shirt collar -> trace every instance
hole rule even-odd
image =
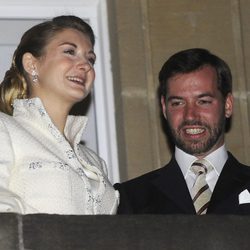
[[[213,165],[214,169],[218,175],[220,174],[226,161],[227,161],[228,155],[227,150],[226,152],[225,144],[204,158],[207,160]],[[175,147],[175,157],[178,164],[183,174],[184,178],[186,178],[186,176],[190,167],[195,160],[197,160],[197,158],[196,157],[185,152],[177,147]]]

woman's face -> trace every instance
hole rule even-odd
[[[95,62],[96,58],[90,39],[79,31],[72,29],[66,29],[61,32],[57,33],[50,41],[46,47],[44,55],[39,59],[36,62],[35,68],[38,75],[38,83],[33,83],[31,89],[31,97],[39,97],[44,101],[50,101],[54,102],[56,101],[68,103],[72,105],[84,99],[89,94],[95,77],[95,72],[93,66]]]

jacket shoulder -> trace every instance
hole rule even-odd
[[[154,193],[155,187],[153,183],[153,180],[157,179],[165,169],[168,166],[165,166],[147,173],[140,176],[124,182],[120,183],[115,183],[114,188],[120,192],[121,198],[122,199],[137,200],[138,197],[141,197],[138,199],[142,199],[142,197],[146,197],[150,196],[150,194]]]
[[[227,164],[231,166],[235,166],[239,168],[243,171],[250,174],[250,166],[244,164],[240,162],[234,157],[232,153],[228,152],[228,159],[226,163]]]
[[[155,170],[149,172],[142,175],[129,180],[121,183],[116,183],[115,186],[117,189],[121,188],[132,189],[136,187],[137,188],[139,188],[141,185],[143,189],[147,185],[151,185],[151,181],[158,177],[159,176],[161,176],[163,172],[167,170],[167,168],[173,165],[177,164],[174,158],[172,158],[171,161],[164,166]]]
[[[14,120],[12,116],[9,115],[2,112],[0,112],[0,128],[3,129],[3,128],[7,129],[9,125],[13,124]]]
[[[148,213],[157,212],[159,207],[157,204],[162,201],[161,194],[158,190],[157,186],[153,182],[158,179],[162,174],[168,166],[166,166],[153,171],[152,171],[140,176],[125,182],[121,183],[117,183],[113,186],[120,192],[120,203],[118,209],[118,214],[127,214]]]

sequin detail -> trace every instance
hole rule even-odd
[[[74,151],[71,149],[66,151],[66,156],[67,154],[68,159],[72,159],[76,158]]]
[[[70,170],[70,166],[68,164],[61,162],[31,162],[29,165],[29,169],[31,170],[35,170],[40,169],[46,167],[63,170],[64,171],[68,171]]]
[[[41,168],[42,168],[42,163],[40,162],[31,162],[29,165],[29,169],[34,170]]]

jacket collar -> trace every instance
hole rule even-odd
[[[59,143],[65,140],[65,138],[53,123],[42,103],[41,99],[37,98],[25,99],[15,99],[13,106],[14,106],[13,117],[16,119],[23,119],[27,122],[35,123],[42,129],[49,132]],[[69,115],[66,122],[64,133],[67,139],[71,145],[77,145],[81,140],[82,135],[87,123],[87,117],[83,116],[75,116]]]
[[[162,171],[159,176],[158,176],[152,181],[153,183],[158,189],[161,192],[170,199],[177,204],[180,208],[181,209],[188,214],[195,214],[195,210],[193,204],[189,191],[182,173],[175,159],[176,158],[172,158],[168,165],[163,168]]]
[[[236,195],[238,194],[246,188],[247,184],[249,184],[250,180],[250,171],[246,168],[244,172],[245,167],[234,158],[231,153],[228,153],[228,158],[219,178],[216,184],[214,191],[212,195],[210,204],[208,210],[208,212],[213,210],[216,209],[217,204],[220,204],[230,196],[235,195],[235,197],[239,197]]]

